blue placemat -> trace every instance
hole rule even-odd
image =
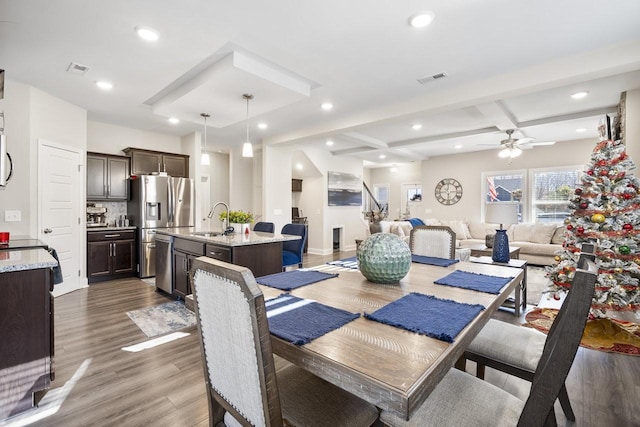
[[[265,302],[270,333],[296,345],[303,345],[358,318],[360,314],[351,313],[347,311],[324,305],[315,301],[304,299],[288,294],[284,294],[278,297]]]
[[[311,270],[295,270],[285,272],[277,273],[256,278],[256,283],[283,290],[288,291],[307,285],[339,276],[338,274],[332,273],[327,273]]]
[[[416,255],[412,254],[412,262],[417,263],[446,267],[459,262],[459,260],[454,259],[450,259],[435,257]]]
[[[365,313],[366,318],[428,336],[447,342],[452,342],[459,332],[483,310],[484,306],[477,304],[467,304],[445,299],[439,299],[434,296],[415,293],[410,293],[395,301],[390,303],[370,314]]]
[[[444,285],[468,289],[483,292],[494,294],[499,294],[502,288],[514,278],[512,277],[500,277],[457,270],[437,280],[433,283]]]
[[[344,267],[347,268],[358,269],[358,263],[357,258],[358,257],[355,256],[347,258],[344,259],[327,262],[327,264],[331,265]]]

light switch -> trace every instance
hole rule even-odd
[[[14,211],[5,210],[5,222],[17,222],[21,221],[21,211],[19,210],[12,210]]]
[[[280,209],[274,209],[273,213],[275,214],[273,215],[282,215],[282,210]]]

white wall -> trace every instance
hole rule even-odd
[[[570,166],[590,163],[590,154],[597,143],[596,139],[585,139],[557,143],[551,146],[540,146],[530,150],[525,150],[521,156],[514,159],[510,164],[508,159],[502,159],[497,156],[497,150],[491,150],[455,155],[435,157],[422,162],[423,213],[417,217],[429,217],[455,219],[480,219],[482,202],[483,198],[481,193],[482,185],[481,176],[483,172],[492,171],[503,171],[551,167]],[[460,182],[463,188],[463,195],[460,201],[454,205],[446,206],[437,202],[434,195],[434,190],[437,182],[445,178],[455,178]],[[428,215],[423,211],[430,208],[433,212]]]
[[[87,121],[87,151],[91,151],[108,154],[123,155],[122,149],[129,147],[181,154],[188,154],[183,151],[183,147],[181,143],[181,137],[125,127],[93,121]]]
[[[253,212],[253,194],[254,190],[253,177],[253,166],[255,158],[248,158],[242,157],[242,147],[240,146],[230,150],[229,161],[230,159],[229,176],[230,184],[229,205],[231,210],[241,210],[247,212]]]
[[[625,143],[627,146],[627,152],[635,163],[637,168],[634,172],[635,176],[640,176],[640,148],[640,89],[626,92],[626,116]]]
[[[291,178],[292,148],[284,146],[274,146],[264,145],[262,153],[262,165],[263,215],[264,221],[273,222],[275,226],[275,231],[279,232],[283,226],[291,221]]]

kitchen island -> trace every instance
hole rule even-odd
[[[157,234],[173,236],[172,249],[172,295],[183,298],[191,293],[188,275],[192,260],[200,256],[205,256],[249,268],[255,277],[282,272],[282,242],[292,240],[299,240],[300,236],[250,231],[248,234],[232,233],[224,235],[218,230],[198,230],[191,228],[173,228],[171,229],[157,229]],[[167,266],[158,266],[155,268],[160,269]]]

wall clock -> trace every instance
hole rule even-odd
[[[445,178],[438,182],[435,188],[435,196],[438,202],[444,205],[452,205],[456,203],[461,199],[463,192],[461,184],[455,179],[451,178]]]

